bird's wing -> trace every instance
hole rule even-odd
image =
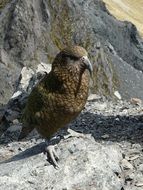
[[[52,95],[52,100],[53,102],[55,97],[54,93],[55,94],[62,89],[62,85],[59,80],[52,75],[52,73],[50,73],[44,77],[37,85],[32,91],[28,98],[28,100],[25,108],[21,119],[22,119],[23,126],[19,137],[19,140],[25,138],[35,127],[35,126],[40,124],[42,115],[39,115],[43,113],[44,113],[45,109],[48,109],[49,112],[50,108],[48,108],[48,101],[50,101]],[[46,103],[46,107],[45,105]]]
[[[22,129],[20,135],[18,139],[20,140],[26,137],[35,127],[36,122],[35,119],[34,114],[38,109],[39,106],[40,108],[40,104],[41,105],[39,101],[40,97],[38,99],[38,94],[35,92],[38,91],[37,86],[31,93],[28,99],[26,106],[24,110],[21,118],[22,124]]]

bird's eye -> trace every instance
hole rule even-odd
[[[68,55],[68,58],[72,59],[70,60],[78,61],[80,59],[77,57],[72,55]]]
[[[83,62],[85,61],[85,57],[84,56],[79,59]]]

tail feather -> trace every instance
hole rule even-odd
[[[33,131],[35,127],[32,125],[28,126],[30,125],[26,126],[28,125],[23,125],[21,132],[18,138],[19,141],[28,136],[29,133]]]

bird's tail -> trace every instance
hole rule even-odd
[[[23,125],[22,128],[21,132],[18,138],[19,141],[28,136],[28,134],[34,130],[34,126],[32,125],[28,126],[30,125]]]

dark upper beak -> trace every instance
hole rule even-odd
[[[93,71],[93,67],[90,61],[87,56],[84,56],[80,59],[82,59],[82,61],[85,65],[86,69],[88,69],[91,77],[92,77]]]

